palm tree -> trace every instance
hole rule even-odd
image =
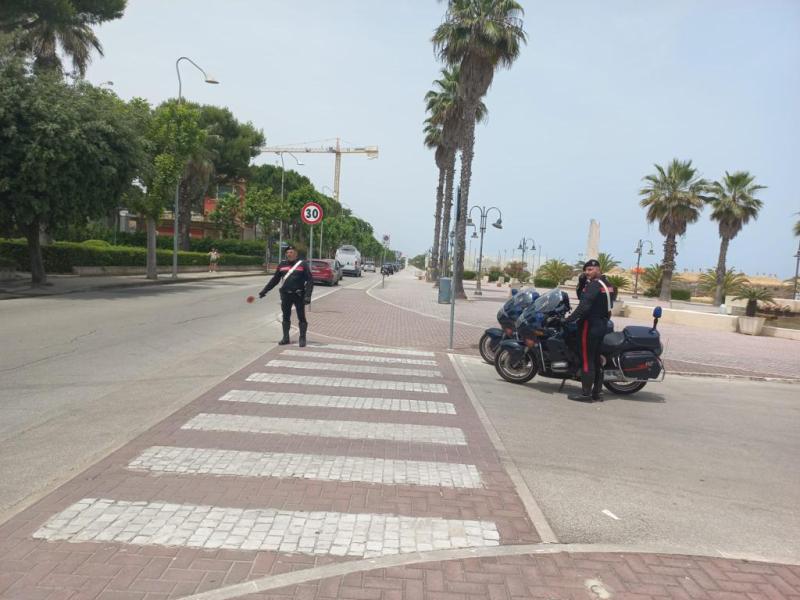
[[[601,252],[598,256],[598,261],[600,264],[600,268],[602,273],[607,273],[618,266],[619,266],[620,262],[618,260],[614,259],[613,255],[607,253]]]
[[[716,271],[716,288],[714,298],[714,305],[719,306],[724,300],[724,291],[723,287],[726,271],[726,259],[729,243],[751,219],[756,219],[763,203],[754,196],[758,191],[766,188],[753,182],[755,178],[746,171],[737,171],[731,174],[726,172],[722,181],[715,181],[708,188],[712,210],[711,219],[718,222],[719,232],[721,239],[720,251]]]
[[[643,177],[646,184],[639,192],[644,197],[640,202],[641,206],[647,208],[647,222],[652,223],[658,221],[661,234],[665,236],[663,265],[663,274],[659,298],[663,301],[669,301],[671,297],[671,285],[677,251],[676,237],[685,233],[688,225],[697,221],[706,200],[702,193],[708,185],[706,181],[699,177],[690,160],[684,161],[673,159],[666,169],[656,163],[655,167],[657,172]]]
[[[745,285],[749,284],[749,281],[743,273],[735,271],[733,267],[725,272],[722,285],[723,296],[738,294]],[[708,295],[717,291],[719,283],[715,269],[709,269],[699,276],[698,283],[698,291],[704,295]]]
[[[794,225],[793,232],[795,236],[800,236],[800,220],[798,220]],[[795,213],[799,215],[800,215],[800,213]]]
[[[543,263],[538,270],[536,274],[537,278],[547,279],[556,282],[556,286],[562,284],[573,275],[573,268],[567,263],[559,259],[550,259]]]
[[[447,64],[460,66],[458,94],[463,104],[460,129],[461,167],[460,187],[461,193],[461,210],[457,217],[457,234],[459,249],[454,270],[454,290],[458,296],[465,297],[462,280],[464,264],[464,245],[466,233],[466,217],[468,212],[471,169],[474,152],[475,125],[479,104],[491,85],[495,70],[499,67],[510,67],[519,55],[526,36],[522,28],[523,8],[517,0],[450,0],[445,20],[435,31],[432,41],[439,55]]]
[[[106,0],[99,2],[92,0],[67,0],[56,3],[28,3],[27,8],[12,9],[10,15],[4,15],[0,28],[5,31],[18,30],[18,37],[16,41],[18,48],[34,57],[34,67],[41,70],[62,72],[63,68],[58,52],[59,48],[71,60],[74,70],[83,78],[90,61],[92,52],[96,51],[102,56],[102,46],[91,26],[122,17],[126,4],[126,0]]]
[[[442,138],[442,126],[433,123],[432,118],[425,119],[424,135],[424,143],[426,147],[435,150],[435,160],[439,173],[436,197],[434,236],[430,266],[432,271],[432,276],[434,280],[438,280],[438,252],[440,240],[442,211],[443,211],[445,177],[447,173],[446,164],[446,150]]]

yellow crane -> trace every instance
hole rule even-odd
[[[379,151],[377,146],[352,147],[341,147],[340,138],[336,138],[336,142],[335,146],[323,146],[319,147],[305,146],[274,146],[262,147],[260,151],[263,153],[273,153],[277,154],[290,153],[330,153],[335,154],[334,199],[339,203],[340,184],[341,158],[343,154],[366,154],[368,159],[373,159],[378,157]]]

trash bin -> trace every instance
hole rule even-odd
[[[441,277],[439,280],[438,303],[448,304],[451,302],[452,284],[452,279],[447,277]]]

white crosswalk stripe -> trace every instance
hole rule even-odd
[[[228,508],[201,505],[85,498],[52,517],[33,534],[34,538],[54,541],[83,542],[87,541],[127,543],[141,545],[181,546],[194,548],[294,552],[310,555],[324,555],[370,557],[438,549],[475,548],[499,545],[499,534],[495,523],[490,521],[421,518],[365,513],[310,512],[277,510],[269,508],[255,509]]]
[[[410,350],[411,349],[370,346],[347,345],[341,344],[324,344],[315,347],[320,347],[329,349],[378,354],[388,354],[413,356],[434,357],[435,353],[426,351]]]
[[[435,486],[454,488],[482,488],[480,473],[474,465],[426,461],[395,460],[378,458],[242,451],[218,449],[155,446],[147,449],[127,465],[129,469],[142,471],[200,475],[297,478],[330,481],[362,482],[379,484]]]
[[[183,425],[181,429],[194,430],[242,432],[264,434],[311,436],[356,439],[387,440],[391,441],[456,445],[466,445],[466,440],[463,432],[460,428],[397,423],[383,423],[359,421],[346,421],[267,417],[243,415],[210,413],[200,413]]]
[[[437,360],[407,358],[391,356],[379,356],[361,355],[349,353],[322,352],[310,350],[300,350],[288,349],[282,351],[280,355],[303,357],[344,360],[356,362],[367,362],[387,364],[401,364],[427,366],[437,366]]]
[[[379,410],[433,414],[444,414],[455,415],[456,411],[453,403],[406,399],[308,394],[285,392],[271,392],[233,389],[220,397],[219,401],[253,403],[269,405],[338,408],[366,410]]]
[[[351,388],[375,390],[392,390],[406,392],[437,393],[448,394],[447,385],[441,384],[400,381],[320,376],[312,376],[277,373],[261,373],[257,372],[247,376],[246,381],[281,384],[293,384],[305,386],[321,386],[337,388]]]
[[[296,361],[288,360],[273,359],[266,363],[265,367],[280,368],[286,368],[310,370],[342,372],[343,371],[357,371],[358,373],[382,375],[394,375],[414,377],[442,377],[441,372],[437,370],[423,369],[416,369],[392,367],[376,366],[356,366],[333,363]]]

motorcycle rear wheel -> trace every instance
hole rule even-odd
[[[530,355],[526,353],[516,366],[512,365],[511,355],[509,351],[501,347],[495,354],[495,367],[498,374],[505,380],[512,383],[520,384],[531,380],[536,374],[536,366]]]
[[[647,382],[645,381],[621,382],[612,382],[610,381],[603,384],[607,389],[616,394],[623,395],[629,395],[637,392],[644,388]]]
[[[485,332],[480,339],[479,344],[479,350],[482,357],[487,363],[494,365],[495,363],[495,351],[491,347],[491,342],[492,338]]]

